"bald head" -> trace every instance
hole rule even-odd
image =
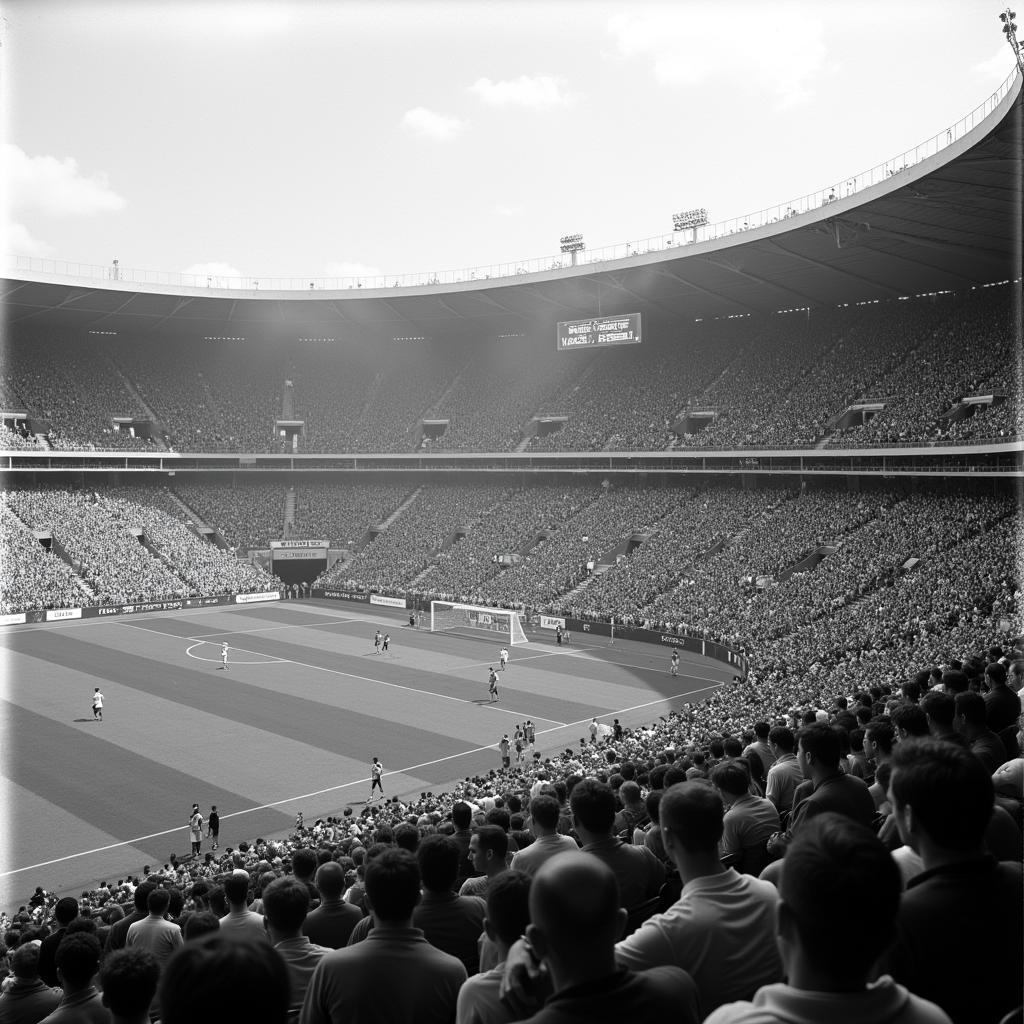
[[[609,947],[619,938],[623,923],[619,911],[620,904],[619,889],[615,875],[607,865],[589,853],[579,851],[561,853],[545,861],[534,877],[529,900],[531,922],[544,933],[547,948],[560,953],[567,947]]]
[[[345,889],[345,872],[341,865],[333,861],[329,861],[319,866],[316,875],[316,886],[324,899],[335,899],[340,898]]]

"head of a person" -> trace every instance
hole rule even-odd
[[[162,917],[167,913],[170,902],[170,894],[166,889],[158,888],[149,893],[147,900],[147,910],[150,915],[156,917]]]
[[[225,878],[223,885],[224,894],[229,904],[233,907],[243,906],[247,903],[249,887],[249,877],[247,873],[233,873]]]
[[[151,892],[158,887],[156,881],[147,881],[136,887],[133,897],[134,905],[137,912],[142,913],[146,913],[148,906],[148,897]]]
[[[942,673],[941,679],[941,683],[947,693],[954,696],[960,693],[969,691],[969,681],[967,675],[959,668],[950,668]]]
[[[802,727],[797,736],[797,754],[799,763],[805,778],[811,778],[816,774],[832,774],[838,771],[841,748],[840,739],[835,729],[826,723],[815,723]]]
[[[926,713],[918,703],[907,703],[895,708],[891,716],[892,724],[901,742],[909,738],[924,737],[929,735],[929,728]]]
[[[896,735],[893,725],[890,719],[883,717],[875,717],[865,727],[865,750],[872,758],[887,757],[891,755]]]
[[[394,839],[395,845],[410,852],[415,853],[420,840],[420,833],[418,827],[408,822],[401,822],[394,830]]]
[[[986,680],[990,688],[995,687],[1001,687],[1006,685],[1007,677],[1006,667],[997,661],[994,661],[986,666],[985,673]]]
[[[626,911],[620,908],[620,894],[617,880],[611,869],[602,861],[582,851],[560,853],[543,863],[533,878],[529,895],[530,924],[526,935],[538,953],[554,967],[557,981],[558,964],[565,962],[593,964],[595,957],[612,957],[615,943],[621,935],[626,919]]]
[[[435,834],[425,836],[419,844],[416,854],[424,889],[436,893],[447,893],[454,890],[459,871],[461,852],[459,844],[449,836]]]
[[[306,918],[309,908],[309,891],[305,883],[295,876],[284,876],[273,881],[263,892],[263,909],[267,922],[278,934],[290,936],[298,935]]]
[[[625,807],[635,807],[641,805],[642,801],[640,786],[633,780],[623,782],[619,789],[619,797]]]
[[[894,754],[889,793],[898,832],[903,842],[919,852],[922,844],[927,843],[940,850],[971,853],[982,845],[994,803],[994,789],[991,777],[979,759],[969,751],[955,744],[935,739],[918,739],[899,744]]]
[[[930,734],[948,734],[952,732],[955,713],[955,698],[944,690],[940,689],[931,689],[921,700],[920,707],[925,714]]]
[[[316,851],[308,848],[301,848],[292,854],[292,869],[295,876],[304,881],[311,881],[317,869],[318,859]]]
[[[770,727],[768,722],[760,721],[754,724],[753,731],[758,741],[765,742],[769,740],[770,734]]]
[[[489,938],[509,948],[514,942],[524,935],[530,922],[529,901],[531,877],[523,872],[509,870],[495,876],[487,890],[485,928]]]
[[[262,1024],[286,1024],[290,1002],[290,982],[284,962],[273,946],[263,940],[232,936],[220,930],[188,943],[170,958],[164,969],[159,986],[160,1024],[222,1024],[229,1020],[258,1021]]]
[[[396,847],[386,847],[367,861],[365,872],[366,897],[377,922],[408,922],[420,898],[421,876],[416,857],[407,851]]]
[[[598,836],[610,835],[613,827],[616,811],[615,793],[610,786],[592,778],[584,778],[573,788],[570,797],[570,804],[575,824],[589,833]]]
[[[696,779],[674,785],[664,792],[658,808],[660,828],[665,848],[671,855],[674,850],[679,850],[691,855],[717,855],[718,845],[723,833],[724,805],[721,797],[714,786],[703,780]]]
[[[471,836],[469,852],[475,870],[482,873],[493,874],[503,869],[508,849],[508,834],[498,825],[487,824],[479,827]]]
[[[10,956],[10,967],[13,974],[16,978],[29,981],[34,980],[39,977],[39,960],[41,943],[36,940],[31,940],[18,945]]]
[[[955,709],[954,724],[958,731],[963,732],[985,728],[987,712],[984,698],[978,693],[971,691],[956,694],[955,701]]]
[[[457,830],[469,829],[472,819],[472,809],[469,804],[463,801],[457,801],[452,808],[452,820]]]
[[[107,1007],[114,1016],[122,1018],[138,1018],[148,1011],[157,990],[160,974],[160,964],[150,951],[136,945],[114,951],[105,957],[100,972],[103,1005]]]
[[[54,910],[54,915],[58,925],[65,927],[73,920],[79,916],[80,910],[80,906],[78,900],[72,897],[63,897],[57,901]]]
[[[769,731],[768,736],[768,741],[771,748],[780,756],[786,754],[793,753],[796,745],[796,741],[792,730],[785,726],[776,726]]]
[[[874,964],[893,937],[902,884],[896,863],[873,831],[845,816],[826,812],[809,820],[789,847],[782,863],[778,925],[780,951],[788,968],[794,955],[799,956],[837,986],[851,991],[864,985]],[[836,907],[857,907],[856,912],[837,918]]]
[[[535,825],[549,835],[557,830],[561,809],[557,799],[552,796],[541,794],[531,800],[530,805],[530,815]]]
[[[89,984],[97,971],[101,954],[101,947],[98,939],[94,934],[79,933],[64,936],[58,945],[55,956],[56,969],[61,985],[66,991],[70,990],[77,991]]]
[[[182,929],[184,940],[190,942],[212,932],[219,931],[220,921],[216,914],[209,910],[202,910],[191,914],[186,918]]]
[[[324,900],[335,900],[340,899],[346,888],[345,881],[345,869],[335,861],[329,861],[319,866],[316,875],[316,885],[321,895]]]
[[[735,759],[721,762],[712,769],[709,779],[722,795],[724,801],[730,803],[748,793],[750,784],[749,770],[745,762]]]

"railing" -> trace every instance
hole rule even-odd
[[[887,161],[804,196],[734,218],[674,233],[670,232],[579,252],[575,264],[568,254],[550,255],[477,267],[425,273],[324,278],[308,277],[234,277],[198,275],[14,255],[4,258],[7,272],[32,272],[135,284],[262,291],[303,291],[392,288],[458,284],[564,270],[576,265],[591,265],[673,249],[756,230],[820,210],[909,171],[913,167],[964,138],[997,109],[1012,88],[1019,72],[1015,69],[997,89],[977,107],[948,128]]]

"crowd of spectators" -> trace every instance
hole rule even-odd
[[[124,487],[100,491],[53,488],[16,489],[1,493],[4,559],[3,604],[8,613],[40,608],[130,603],[276,589],[281,582],[263,570],[243,562],[202,539],[179,520],[149,502],[161,494],[158,489]],[[47,551],[32,532],[49,533],[51,541]]]
[[[295,486],[295,505],[291,531],[297,537],[328,539],[333,547],[353,548],[362,540],[367,530],[380,524],[397,508],[410,491],[407,485],[382,483],[364,483],[357,485],[322,484],[301,482]]]
[[[12,429],[5,424],[0,429],[0,450],[45,450],[46,446],[40,439],[26,429]]]
[[[233,548],[242,551],[267,548],[270,540],[283,539],[285,532],[286,504],[286,486],[276,483],[238,483],[232,486],[222,486],[183,482],[176,484],[174,490],[203,520],[207,525],[217,530]]]
[[[964,294],[696,322],[635,346],[561,353],[541,337],[483,340],[466,347],[444,339],[399,340],[381,349],[358,343],[301,344],[285,349],[241,341],[140,345],[124,339],[11,337],[0,372],[5,393],[34,417],[49,420],[51,446],[68,449],[152,449],[153,442],[114,428],[113,416],[153,417],[155,434],[179,451],[281,452],[292,448],[274,425],[286,409],[303,424],[297,439],[298,452],[410,452],[419,448],[476,451],[571,451],[804,446],[855,447],[994,439],[1019,436],[1020,382],[1014,369],[1018,335],[1007,289],[993,288]],[[843,413],[860,401],[884,406],[861,423],[838,428]],[[947,415],[966,397],[993,394],[1001,400],[963,417]],[[544,436],[528,435],[534,416],[568,417],[564,427]],[[423,439],[423,418],[449,421],[441,437]],[[694,411],[714,414],[704,429],[679,425]]]

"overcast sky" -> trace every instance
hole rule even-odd
[[[741,2],[394,2],[356,3],[301,0],[285,3],[169,0],[3,0],[4,246],[11,253],[162,270],[272,277],[440,271],[554,254],[561,234],[581,231],[591,247],[669,232],[672,212],[704,205],[713,220],[739,216],[846,179],[938,133],[986,99],[1014,67],[998,21],[1000,2]]]

